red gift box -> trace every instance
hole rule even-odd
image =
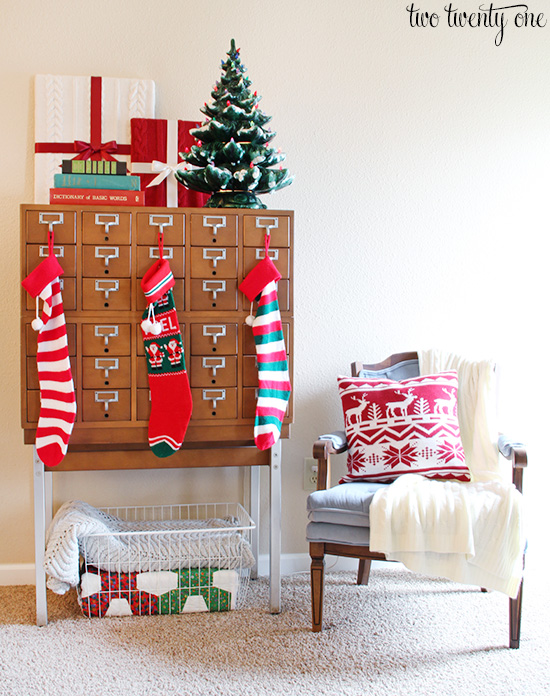
[[[203,207],[210,195],[190,190],[177,182],[173,172],[180,166],[185,166],[178,154],[196,143],[189,130],[201,125],[191,121],[142,118],[132,118],[131,123],[131,166],[132,174],[141,177],[141,190],[145,192],[145,206],[162,207]]]

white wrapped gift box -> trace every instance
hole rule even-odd
[[[155,114],[155,83],[151,80],[124,78],[84,77],[49,75],[35,75],[35,204],[49,204],[49,189],[53,187],[53,175],[60,172],[62,159],[115,159],[129,162],[130,148],[130,119],[135,118],[152,118]]]

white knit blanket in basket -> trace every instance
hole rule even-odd
[[[47,532],[44,566],[48,578],[47,586],[57,594],[63,594],[79,584],[79,557],[83,556],[87,564],[106,570],[120,572],[172,570],[182,567],[251,568],[254,564],[254,558],[249,544],[232,518],[197,520],[143,521],[126,521],[97,509],[82,501],[75,500],[65,503],[56,514]]]

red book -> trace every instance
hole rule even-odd
[[[50,188],[50,204],[84,205],[105,206],[143,206],[145,202],[144,191],[131,191],[99,189]]]

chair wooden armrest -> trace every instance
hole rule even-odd
[[[330,435],[336,435],[336,433],[330,433],[327,435],[323,436],[314,443],[313,448],[313,457],[318,461],[317,482],[317,490],[324,490],[330,486],[330,455],[335,454],[339,454],[345,452],[348,448],[347,442],[343,440],[342,444],[336,445],[333,439],[330,439]]]
[[[503,446],[499,440],[499,451],[506,459],[511,460],[513,469],[513,480],[514,484],[519,491],[522,492],[523,482],[523,471],[527,466],[528,461],[526,448],[523,444],[517,443],[505,442]]]

